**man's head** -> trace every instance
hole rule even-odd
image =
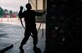
[[[27,2],[26,7],[28,10],[32,9],[32,7],[30,3],[28,3]]]

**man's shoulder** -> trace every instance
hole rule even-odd
[[[23,14],[30,13],[28,12],[35,14],[37,12],[33,10],[27,11],[29,10],[27,10],[23,12]]]
[[[31,10],[31,12],[37,12],[35,10]]]
[[[23,13],[27,12],[26,9]]]
[[[28,11],[24,11],[23,14],[26,14],[27,12]]]
[[[25,10],[24,12],[29,12],[29,10]],[[32,12],[36,12],[34,10],[30,10]]]

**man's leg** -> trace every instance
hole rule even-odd
[[[33,35],[33,43],[34,47],[36,47],[38,39],[37,35],[37,31],[36,28],[32,31]]]
[[[31,33],[26,31],[25,32],[24,36],[25,36],[22,41],[20,47],[20,49],[24,47],[23,46],[27,41]]]
[[[36,46],[38,41],[37,30],[35,30],[37,29],[33,30],[33,45],[34,45],[33,49],[34,53],[41,53],[40,47],[39,49],[37,46]]]

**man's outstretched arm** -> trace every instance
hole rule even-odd
[[[38,16],[41,16],[47,12],[44,11],[42,12],[36,12],[37,17]]]

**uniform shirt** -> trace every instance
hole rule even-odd
[[[22,11],[19,12],[19,18],[24,18],[25,22],[25,26],[29,26],[27,25],[31,26],[35,25],[35,16],[39,16],[43,14],[42,13],[36,12],[32,10],[27,10],[22,13]]]

